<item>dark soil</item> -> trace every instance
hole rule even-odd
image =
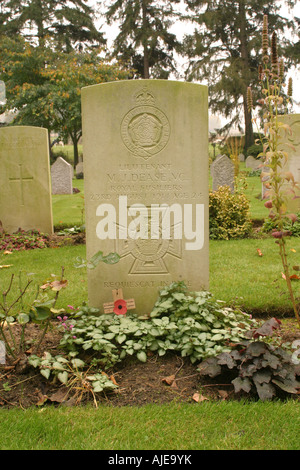
[[[72,245],[85,244],[85,232],[80,232],[76,234],[60,235],[56,233],[47,236],[47,240],[45,242],[48,247],[55,248],[68,245]]]
[[[170,353],[161,357],[153,354],[149,356],[146,363],[142,363],[134,358],[129,358],[118,364],[106,374],[118,384],[118,390],[109,393],[97,394],[97,403],[108,403],[115,406],[140,406],[149,403],[168,403],[172,401],[187,402],[198,402],[206,400],[227,400],[240,398],[235,396],[232,384],[224,379],[220,384],[220,378],[212,379],[201,377],[197,371],[197,364],[192,365],[188,358],[182,358],[175,354]],[[6,408],[19,407],[24,409],[33,406],[42,406],[46,404],[73,406],[80,404],[95,403],[93,395],[86,389],[82,395],[77,391],[68,389],[59,382],[54,383],[45,379],[37,370],[28,365],[27,357],[31,353],[35,338],[39,332],[37,325],[30,325],[29,334],[32,343],[26,353],[20,356],[17,361],[0,366],[0,406]],[[53,356],[64,352],[58,347],[62,333],[53,328],[46,336],[40,348],[39,355],[48,350]],[[300,332],[295,320],[291,319],[284,323],[280,334],[283,342],[291,342],[300,338]],[[300,399],[298,394],[294,399]]]

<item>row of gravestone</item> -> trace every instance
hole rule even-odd
[[[51,167],[52,194],[73,194],[73,181],[74,171],[72,165],[71,165],[61,157],[58,157],[55,162]],[[218,155],[211,166],[211,173],[213,181],[213,191],[215,191],[221,186],[229,186],[232,192],[234,189],[234,165],[231,159],[224,155]],[[261,160],[250,156],[246,160],[246,168],[259,169],[261,165]],[[83,174],[83,162],[79,162],[76,167],[76,174],[78,175]]]
[[[184,281],[189,289],[193,291],[208,289],[209,257],[208,246],[209,242],[208,125],[208,87],[196,84],[161,80],[134,80],[90,86],[82,89],[82,105],[84,161],[85,213],[87,260],[101,250],[105,255],[114,252],[119,253],[120,261],[114,265],[102,264],[92,270],[88,270],[88,293],[90,306],[99,307],[111,300],[112,290],[124,289],[126,298],[134,298],[137,310],[141,314],[149,313],[157,297],[158,291],[173,281]],[[51,178],[49,165],[48,134],[45,129],[30,127],[0,127],[0,219],[5,230],[14,231],[21,227],[26,230],[34,228],[49,233],[53,231],[51,200]],[[293,171],[299,172],[299,116],[287,116],[286,120],[294,126],[297,155]],[[216,172],[217,163],[225,168],[225,159],[220,157],[211,171]],[[227,173],[232,178],[233,170]]]

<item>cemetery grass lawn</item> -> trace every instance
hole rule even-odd
[[[282,269],[276,244],[272,238],[264,239],[249,239],[225,241],[210,241],[210,291],[216,299],[224,301],[230,305],[237,305],[249,313],[261,316],[278,316],[287,315],[292,312],[287,295],[286,285],[281,275]],[[15,252],[5,258],[5,264],[12,264],[10,268],[0,270],[0,285],[2,290],[8,285],[12,272],[17,279],[21,271],[23,286],[27,278],[27,273],[31,273],[29,278],[34,280],[29,288],[28,303],[35,296],[37,285],[43,285],[48,279],[60,278],[62,266],[64,267],[64,276],[68,283],[67,288],[60,291],[57,307],[62,308],[70,304],[76,307],[82,305],[82,301],[87,301],[87,287],[86,272],[84,268],[75,269],[74,264],[78,256],[86,258],[85,245],[78,245],[74,246],[62,246],[58,248],[49,248]],[[299,265],[300,247],[300,238],[292,238],[288,241],[290,265]],[[16,278],[11,294],[12,299],[20,287]],[[293,280],[298,296],[300,288],[299,282]],[[110,268],[117,273],[118,269],[118,263]],[[262,256],[258,254],[257,249],[261,250]],[[136,312],[140,315],[145,312]]]
[[[51,406],[39,409],[25,409],[0,410],[0,450],[7,450],[172,450],[299,450],[299,406],[294,402],[289,400],[285,402],[209,402],[186,404],[176,403],[161,405],[146,405],[142,407],[115,407],[103,405],[96,409],[89,406],[73,408],[62,407],[56,408]],[[193,461],[193,464],[201,462]]]
[[[80,193],[75,193],[71,195],[52,195],[53,223],[55,230],[56,231],[62,228],[76,226],[82,226],[84,223],[84,184],[83,179],[73,179],[73,188],[79,189]]]

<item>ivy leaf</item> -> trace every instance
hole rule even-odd
[[[137,353],[137,357],[140,361],[145,363],[146,361],[147,363],[147,357],[145,352],[143,351],[141,351]]]
[[[275,318],[271,318],[271,319],[265,322],[264,323],[262,326],[255,330],[253,334],[253,338],[256,338],[260,336],[270,336],[273,334],[274,330],[276,330],[281,327],[280,326],[281,322],[277,319]]]
[[[233,358],[230,353],[225,352],[218,355],[218,364],[223,365],[227,365],[228,368],[231,369],[236,365],[236,361]]]
[[[43,375],[48,381],[51,372],[50,369],[41,369],[40,371],[41,375]]]
[[[126,335],[124,334],[119,334],[116,338],[116,339],[119,344],[123,343],[126,339]]]
[[[250,344],[247,349],[246,356],[251,358],[251,356],[255,356],[257,357],[263,354],[267,351],[267,346],[265,343],[258,341]]]
[[[207,375],[213,378],[220,374],[221,372],[221,367],[217,362],[217,358],[209,358],[202,362],[199,366],[197,370],[199,371],[201,375]]]
[[[234,385],[235,393],[237,393],[241,391],[242,390],[246,392],[246,393],[250,392],[251,388],[251,383],[249,379],[247,378],[236,377],[231,383]]]
[[[253,380],[255,384],[255,385],[265,383],[269,383],[271,379],[271,375],[272,375],[271,371],[264,369],[265,370],[258,371],[253,374]]]
[[[275,379],[273,379],[272,382],[274,383],[283,390],[287,392],[287,393],[298,394],[299,392],[300,386],[300,382],[295,379],[296,380],[290,380],[288,379],[284,381],[285,382]]]
[[[269,383],[264,383],[260,384],[256,382],[255,384],[256,386],[257,392],[259,396],[259,398],[263,401],[270,400],[275,394],[275,390],[273,386]]]
[[[62,382],[64,384],[66,384],[68,380],[68,372],[65,371],[57,374],[59,375],[57,376],[61,383]]]

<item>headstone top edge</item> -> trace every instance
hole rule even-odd
[[[175,86],[179,84],[183,87],[188,87],[196,89],[196,88],[208,90],[208,86],[204,84],[194,83],[176,80],[154,79],[141,79],[139,80],[125,80],[111,81],[103,83],[95,84],[87,86],[81,88],[81,93],[85,94],[89,90],[107,86],[118,86],[126,84],[125,86],[131,87],[135,87],[139,86],[144,87],[147,85],[156,83],[156,84],[160,83],[167,84]]]

